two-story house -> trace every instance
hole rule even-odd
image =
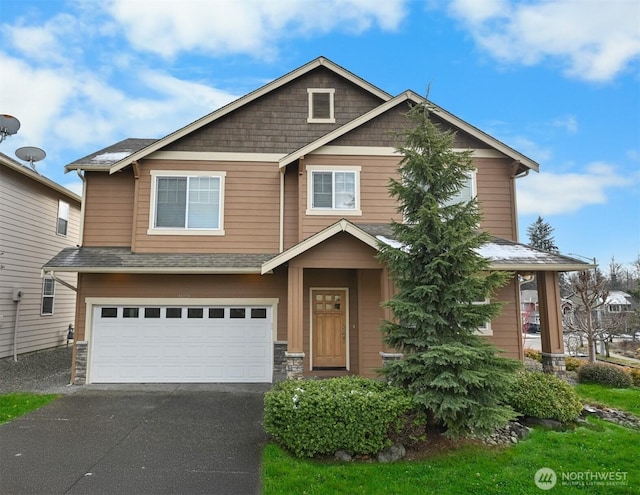
[[[76,273],[61,273],[59,278],[50,273],[43,279],[41,269],[43,264],[65,247],[78,246],[81,203],[78,195],[0,152],[0,358],[13,356],[63,345],[67,342],[68,328],[75,320],[76,293],[70,288],[76,286]]]
[[[45,266],[46,273],[77,272],[78,277],[74,382],[269,382],[285,368],[288,376],[376,375],[386,352],[379,328],[381,319],[391,317],[379,305],[394,292],[388,271],[375,257],[381,242],[393,242],[389,227],[390,219],[401,220],[387,188],[389,178],[398,174],[397,132],[410,124],[406,116],[409,105],[424,101],[411,91],[392,96],[322,56],[159,140],[127,139],[66,166],[84,173],[84,229],[80,248],[65,249]],[[548,320],[542,347],[549,365],[562,366],[563,354],[557,271],[584,268],[585,264],[567,257],[543,253],[517,243],[515,182],[539,164],[440,108],[433,116],[443,128],[456,130],[456,149],[471,149],[477,168],[462,196],[478,195],[484,216],[481,227],[494,235],[494,242],[482,248],[482,254],[491,259],[493,269],[514,271],[514,278],[497,296],[506,302],[502,315],[480,330],[509,356],[522,359],[517,271],[536,272],[543,299],[541,315]]]

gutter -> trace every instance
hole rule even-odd
[[[284,249],[284,185],[284,177],[286,172],[286,168],[280,168],[280,193],[279,216],[279,252],[282,253]]]
[[[48,271],[42,268],[41,273],[41,278],[43,278],[47,275],[50,275],[51,277],[54,281],[59,283],[64,286],[77,293],[78,289],[74,286],[67,282],[63,280],[58,278],[55,272],[56,271]]]
[[[76,169],[77,175],[81,180],[83,185],[82,188],[82,193],[80,214],[79,231],[79,246],[83,246],[84,224],[85,211],[86,195],[86,178],[84,174],[84,171],[80,169]]]

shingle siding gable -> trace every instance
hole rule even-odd
[[[290,153],[380,105],[382,100],[322,66],[267,94],[166,147],[163,151],[248,152],[259,153]],[[308,88],[334,88],[335,123],[307,123],[308,111]]]
[[[402,138],[396,134],[412,125],[406,115],[409,110],[408,104],[402,103],[329,143],[335,146],[361,146],[384,147],[396,147],[402,143]],[[433,121],[437,123],[442,130],[448,130],[455,133],[454,148],[482,149],[490,147],[466,133],[453,127],[436,116],[432,116]]]

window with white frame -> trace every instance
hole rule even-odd
[[[307,169],[308,191],[308,205],[307,214],[314,215],[329,214],[352,215],[361,215],[360,206],[360,167],[321,166],[309,165]]]
[[[149,234],[202,234],[219,235],[223,234],[224,172],[192,173],[160,171],[153,171],[152,176],[152,190],[150,224]]]
[[[56,234],[63,236],[67,236],[69,219],[70,209],[69,204],[59,199],[58,208],[57,219]]]
[[[476,171],[467,173],[467,178],[459,191],[445,202],[445,206],[451,205],[459,203],[464,203],[468,202],[473,199],[476,195]]]
[[[54,312],[55,283],[55,281],[51,278],[43,278],[42,298],[41,311],[41,315],[52,315]]]
[[[493,331],[491,325],[491,321],[487,321],[480,325],[476,330],[476,334],[483,336],[493,336]],[[482,301],[477,301],[472,304],[480,305],[489,304],[490,300],[488,298]]]
[[[308,88],[308,117],[307,122],[312,123],[335,123],[334,108],[334,99],[335,89],[331,88]]]

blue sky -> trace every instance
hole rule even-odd
[[[430,100],[537,161],[541,171],[518,181],[520,241],[527,242],[526,228],[540,215],[554,227],[555,241],[561,252],[593,257],[606,267],[612,259],[628,265],[640,256],[640,3],[636,0],[551,0],[547,1],[475,0],[378,0],[179,0],[0,0],[0,113],[15,115],[22,123],[19,133],[0,143],[0,151],[12,157],[16,148],[28,145],[42,147],[48,155],[37,167],[40,173],[78,192],[81,184],[75,174],[63,174],[63,165],[127,137],[159,138],[321,55],[394,95],[409,88],[423,95],[430,84]]]

